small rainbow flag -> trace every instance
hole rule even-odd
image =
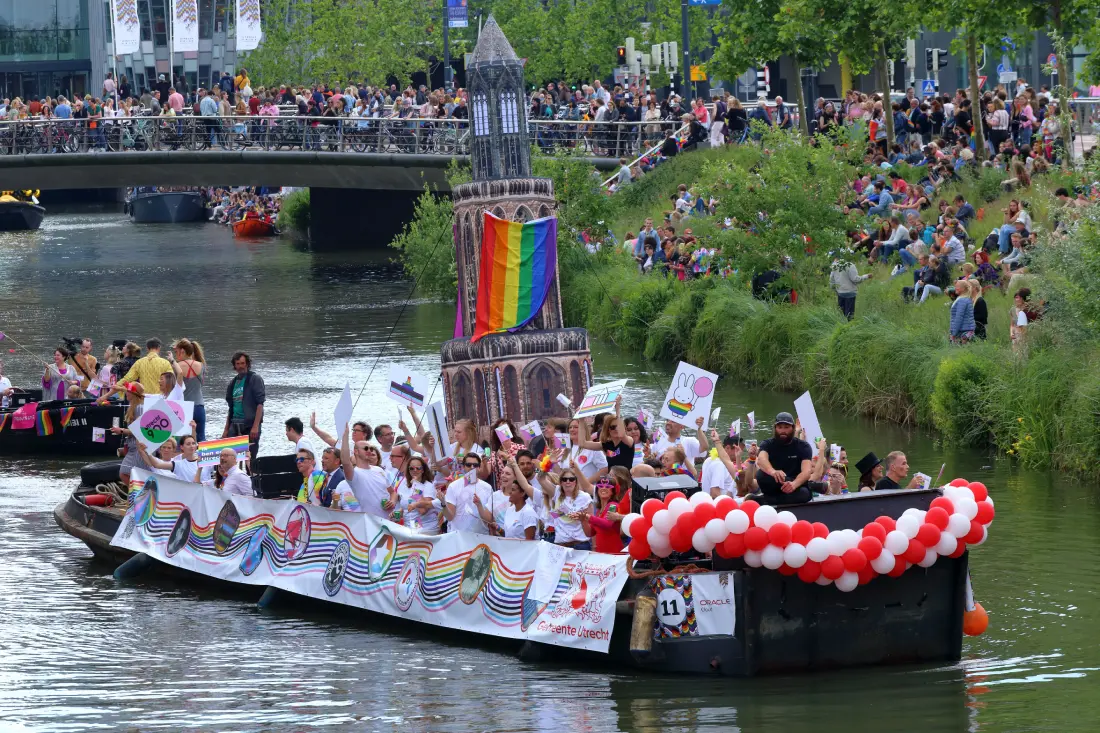
[[[557,221],[554,216],[523,223],[507,221],[485,211],[481,253],[479,286],[477,299],[475,328],[471,341],[475,342],[485,335],[519,329],[535,317],[545,302],[556,273],[556,258]]]
[[[38,436],[49,436],[54,433],[54,429],[49,410],[40,410],[36,412],[36,428]]]
[[[0,415],[0,433],[7,425],[10,417],[10,413],[4,413]]]
[[[239,455],[249,450],[249,438],[247,434],[239,436],[207,441],[198,444],[197,449],[198,466],[216,465],[219,461],[219,453],[226,448],[231,448]]]
[[[71,420],[75,411],[76,407],[71,407],[61,411],[60,420],[61,427],[63,432],[67,431],[67,427]]]

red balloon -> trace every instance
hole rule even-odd
[[[933,547],[939,542],[941,534],[941,528],[928,522],[926,522],[920,526],[916,537],[926,548]]]
[[[767,531],[769,543],[781,548],[785,547],[790,544],[792,531],[790,526],[777,522]]]
[[[981,541],[984,535],[983,525],[975,519],[971,521],[971,527],[969,533],[961,539],[968,544],[975,544]]]
[[[631,525],[631,536],[634,538],[646,539],[648,532],[651,527],[651,523],[643,517],[635,520]]]
[[[830,580],[835,580],[845,573],[845,565],[843,560],[839,556],[832,555],[821,563],[821,574]]]
[[[982,482],[971,482],[967,485],[973,493],[975,501],[980,502],[985,500],[988,496],[988,489]]]
[[[947,556],[951,558],[956,558],[961,557],[966,550],[966,544],[964,540],[960,538],[960,539],[957,543],[956,550]]]
[[[931,503],[929,512],[933,508],[941,508],[950,516],[955,511],[953,502],[949,498],[942,496],[935,498]]]
[[[791,567],[785,563],[777,570],[783,575],[788,576],[792,576],[797,573],[797,569]]]
[[[685,535],[676,525],[670,530],[669,537],[669,543],[673,550],[677,552],[685,552],[692,548],[691,535]]]
[[[922,542],[914,538],[910,540],[909,544],[902,556],[906,560],[911,563],[916,564],[923,560],[926,554],[927,548]]]
[[[859,584],[864,585],[870,582],[875,577],[876,573],[872,566],[868,563],[863,569],[859,571]]]
[[[805,520],[797,520],[791,527],[791,540],[793,543],[805,545],[815,536],[813,525],[809,522]]]
[[[698,522],[693,512],[685,512],[676,519],[675,527],[679,529],[683,534],[690,538],[699,527]]]
[[[828,526],[823,523],[819,522],[814,522],[812,526],[813,526],[814,534],[815,537],[827,538],[829,534],[829,530]]]
[[[654,514],[661,509],[665,509],[665,505],[660,500],[653,498],[649,498],[644,501],[641,506],[641,515],[647,520],[651,522]]]
[[[899,555],[895,559],[895,567],[887,574],[891,577],[900,577],[905,571],[908,568],[904,557]]]
[[[708,502],[704,502],[696,506],[693,512],[700,527],[705,526],[705,524],[716,516],[716,509],[714,505]]]
[[[992,521],[995,515],[995,509],[993,505],[987,501],[984,500],[977,503],[978,509],[976,519],[980,524],[987,525]]]
[[[872,537],[878,539],[880,543],[884,542],[887,534],[886,528],[882,525],[876,522],[869,522],[863,529],[863,538]]]
[[[875,519],[875,522],[884,527],[888,533],[896,529],[896,522],[893,518],[886,516],[881,516]]]
[[[643,560],[647,558],[651,555],[651,550],[648,543],[644,537],[633,538],[628,547],[629,555],[636,560]]]
[[[948,525],[950,514],[943,506],[935,506],[935,502],[933,502],[933,507],[928,510],[925,516],[925,522],[934,526],[941,531],[945,530]]]
[[[763,550],[768,544],[768,532],[759,527],[750,527],[744,534],[745,545],[749,549],[757,551]]]
[[[844,552],[842,556],[842,560],[846,571],[858,573],[867,566],[868,560],[866,555],[859,548],[852,548]]]
[[[714,503],[717,518],[724,519],[729,512],[737,508],[737,503],[732,497],[723,495]]]
[[[667,508],[675,498],[682,498],[687,499],[686,495],[680,491],[673,491],[665,496],[664,501],[665,507]]]
[[[797,572],[799,579],[807,583],[813,583],[821,576],[821,567],[820,563],[808,559],[806,562]]]
[[[862,551],[868,561],[872,561],[881,555],[883,548],[883,541],[877,537],[864,535],[859,542],[857,546],[860,551]]]
[[[956,478],[951,481],[949,485],[955,487],[965,487],[969,485],[969,483],[966,479],[960,478]]]
[[[743,502],[739,508],[748,515],[750,521],[753,519],[755,512],[760,506],[756,501],[750,499]]]
[[[721,556],[727,558],[737,558],[743,556],[746,548],[743,534],[729,534],[725,540],[717,545],[716,548]]]

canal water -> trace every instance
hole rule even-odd
[[[853,462],[867,451],[906,450],[911,469],[985,481],[999,511],[988,542],[971,554],[975,593],[992,618],[986,635],[965,641],[961,663],[750,680],[667,678],[615,670],[525,664],[489,645],[463,645],[343,609],[259,611],[252,597],[236,597],[158,579],[122,584],[90,560],[88,548],[56,528],[50,512],[76,484],[80,462],[63,458],[0,460],[0,730],[69,731],[99,730],[297,731],[322,729],[444,731],[854,731],[1082,731],[1095,729],[1100,652],[1096,643],[1098,571],[1090,560],[1100,538],[1097,488],[1051,474],[1020,471],[1004,458],[944,448],[926,433],[857,419],[819,407],[825,437],[845,445]],[[437,373],[440,343],[452,333],[453,306],[410,297],[410,284],[384,255],[313,254],[288,240],[240,242],[218,225],[134,225],[115,211],[51,212],[39,232],[0,235],[0,329],[11,337],[0,342],[7,372],[17,386],[37,384],[42,365],[14,346],[13,339],[45,359],[61,336],[89,336],[99,352],[112,339],[195,337],[205,345],[210,364],[206,397],[213,430],[224,421],[230,354],[245,349],[268,385],[267,418],[260,449],[267,454],[288,452],[281,422],[316,411],[321,425],[331,430],[333,407],[345,382],[358,397],[354,415],[377,424],[397,417],[382,388],[391,360]],[[596,376],[631,378],[625,409],[655,408],[673,371],[593,342]],[[724,422],[752,410],[761,418],[791,408],[793,395],[756,391],[725,375],[716,391]]]

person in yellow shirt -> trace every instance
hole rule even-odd
[[[144,357],[138,359],[127,373],[117,384],[123,385],[133,382],[139,382],[147,394],[160,394],[160,376],[165,373],[174,374],[171,363],[160,355],[162,344],[160,340],[154,337],[149,339],[146,343],[147,353]]]
[[[235,78],[235,86],[237,91],[241,93],[245,88],[250,86],[250,81],[246,69],[242,68],[239,74]]]

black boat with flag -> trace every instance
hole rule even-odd
[[[37,197],[38,191],[34,190],[28,190],[14,191],[8,190],[0,192],[0,231],[17,231],[34,230],[39,228],[45,216],[45,208],[39,205]]]
[[[27,390],[14,394],[11,407],[0,409],[0,456],[22,455],[49,452],[69,456],[115,455],[121,444],[121,437],[110,432],[112,426],[122,426],[127,405],[119,403],[100,405],[89,399],[41,401],[41,390]]]

